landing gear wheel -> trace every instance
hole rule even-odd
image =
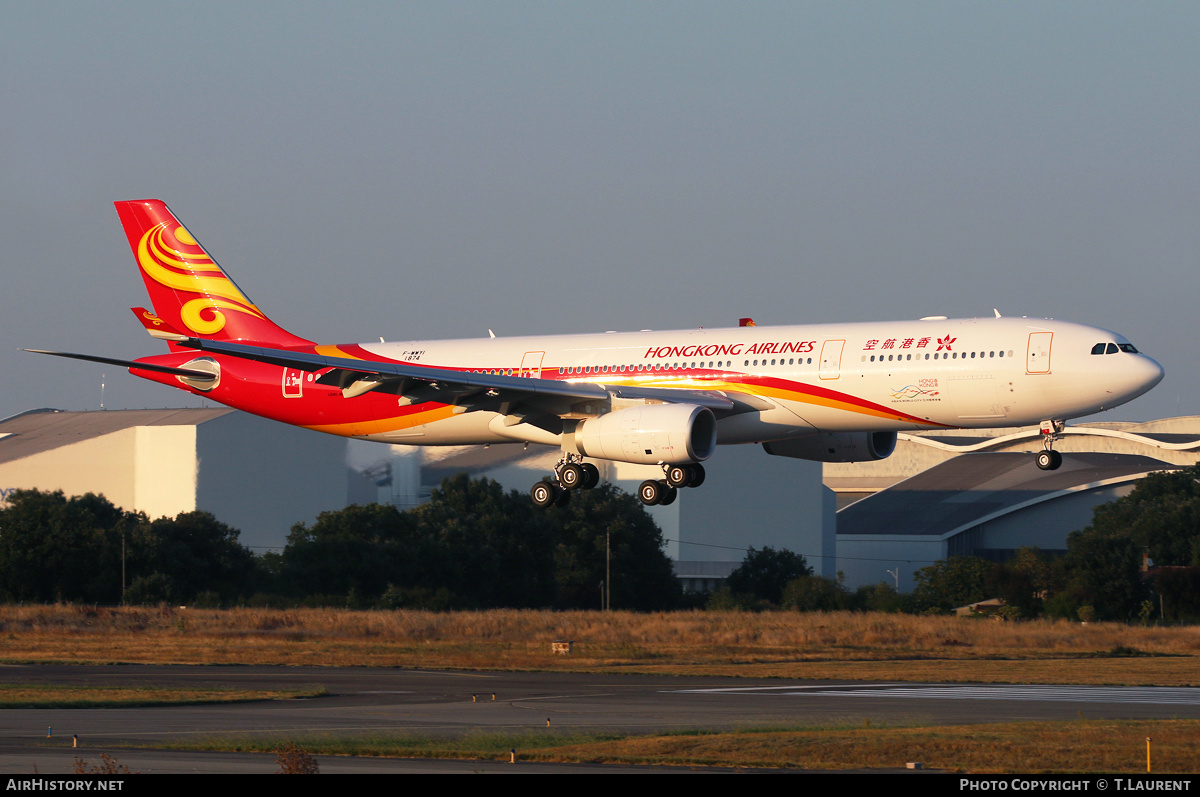
[[[639,486],[638,497],[644,505],[651,506],[658,505],[662,499],[664,483],[654,480],[646,480]]]
[[[1062,465],[1062,454],[1053,450],[1045,450],[1037,454],[1036,463],[1038,468],[1044,470],[1056,470]]]
[[[685,465],[676,465],[669,467],[666,471],[666,483],[673,488],[680,488],[688,486],[692,477],[691,466]]]
[[[584,472],[580,465],[573,463],[568,463],[561,468],[558,473],[559,482],[564,490],[570,490],[578,488],[582,485],[585,479]]]
[[[663,493],[658,503],[662,506],[666,506],[672,504],[676,500],[678,493],[677,489],[669,485],[664,485]]]
[[[559,490],[556,486],[545,480],[536,483],[531,489],[530,493],[533,503],[540,508],[545,508],[553,504],[558,497]]]
[[[581,486],[584,489],[591,489],[597,486],[600,480],[600,473],[598,467],[590,463],[584,463],[581,465],[584,475],[584,480]]]
[[[688,483],[687,487],[694,488],[699,487],[704,483],[705,477],[705,469],[701,464],[696,463],[690,466],[692,472],[692,476]]]
[[[565,507],[570,503],[572,492],[567,490],[558,490],[558,494],[553,502],[553,506],[558,507]]]

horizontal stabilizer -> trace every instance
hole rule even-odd
[[[201,382],[212,382],[218,379],[216,374],[193,369],[182,368],[90,355],[42,350],[23,349],[24,351],[114,365],[134,369],[174,375],[184,377]]]
[[[187,336],[180,333],[151,311],[144,308],[130,308],[149,334],[154,338],[176,342],[186,340]]]

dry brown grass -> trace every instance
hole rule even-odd
[[[826,729],[637,737],[544,749],[522,755],[526,759],[610,762],[778,767],[833,770],[872,767],[903,767],[909,762],[920,762],[927,768],[970,773],[1018,773],[1077,772],[1144,773],[1146,766],[1146,737],[1153,737],[1152,763],[1155,774],[1200,772],[1200,721],[1170,721],[1095,721],[1064,723],[1019,723],[928,728]]]
[[[286,743],[318,755],[509,760],[510,750],[516,751],[518,761],[585,762],[648,765],[796,768],[814,770],[900,769],[910,762],[919,762],[931,770],[975,773],[1044,773],[1048,772],[1145,773],[1147,737],[1151,737],[1154,774],[1200,772],[1200,720],[1083,720],[1066,722],[1023,722],[938,727],[861,725],[739,730],[727,732],[674,732],[630,735],[571,731],[475,731],[453,738],[402,734],[355,736],[314,735]],[[280,749],[280,739],[244,737],[176,740],[170,745],[174,749],[269,751]]]
[[[208,687],[194,688],[165,688],[145,686],[124,687],[88,685],[84,686],[42,683],[30,684],[26,683],[12,684],[0,683],[0,709],[17,708],[93,708],[186,705],[308,698],[326,694],[321,687],[298,690],[252,690]]]
[[[955,618],[853,613],[806,614],[796,613],[683,612],[654,614],[499,610],[466,612],[233,609],[126,608],[56,605],[0,607],[0,660],[10,662],[257,664],[299,664],[660,673],[812,678],[1189,685],[1200,684],[1200,628],[1147,628],[1105,623],[1085,625],[1060,621],[1004,622]],[[575,652],[570,658],[549,653],[551,640],[574,640]]]

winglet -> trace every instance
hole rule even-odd
[[[154,338],[176,342],[187,340],[188,336],[181,334],[151,311],[141,307],[131,309],[148,333]]]

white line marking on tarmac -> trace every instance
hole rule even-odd
[[[716,688],[706,689],[672,690],[685,693],[736,694],[760,693],[765,695],[824,696],[865,696],[876,697],[991,700],[1053,701],[1096,703],[1124,703],[1200,705],[1200,689],[1177,687],[1108,687],[1047,685],[1015,685],[971,686],[957,685],[901,686],[888,684],[857,687],[823,687],[815,686]]]

